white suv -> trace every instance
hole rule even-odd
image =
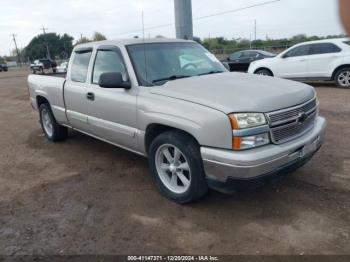
[[[269,58],[254,62],[250,66],[248,72],[250,73],[273,76],[301,81],[324,80],[331,81],[335,81],[339,87],[350,88],[350,39],[346,38],[340,39],[332,39],[317,41],[307,42],[296,45],[290,48],[273,58]]]

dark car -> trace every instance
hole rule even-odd
[[[57,63],[54,61],[50,59],[38,59],[40,60],[35,60],[34,62],[30,67],[34,75],[37,71],[43,74],[46,72],[43,70],[52,70],[53,73],[56,73],[57,69]]]
[[[267,58],[271,58],[277,56],[274,54],[266,51],[258,50],[246,50],[244,51],[239,51],[234,53],[229,56],[226,60],[222,61],[229,68],[231,72],[236,71],[243,72],[247,72],[249,67],[251,63],[255,61],[260,60]]]
[[[5,71],[3,72],[7,72],[8,71],[8,67],[7,64],[0,64],[0,72]]]

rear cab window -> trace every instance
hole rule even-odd
[[[80,48],[82,49],[77,49],[74,54],[74,56],[70,73],[70,77],[71,81],[76,82],[85,83],[87,79],[87,77],[89,66],[90,61],[93,49],[91,48]]]

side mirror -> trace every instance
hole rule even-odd
[[[229,57],[225,60],[230,61],[230,57]]]
[[[131,87],[131,86],[130,82],[124,82],[121,73],[116,73],[112,72],[114,73],[105,73],[101,74],[98,85],[103,88],[109,88],[114,89],[112,88],[126,89],[130,89]]]

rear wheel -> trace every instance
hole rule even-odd
[[[335,78],[335,80],[338,87],[345,88],[350,88],[350,67],[348,67],[346,68],[341,69],[336,73]]]
[[[55,142],[62,141],[66,139],[68,135],[68,129],[58,124],[55,119],[50,106],[48,103],[45,103],[40,106],[39,110],[40,114],[40,121],[42,128],[43,131],[45,135],[51,142]]]
[[[255,74],[267,76],[273,76],[272,72],[266,69],[260,69],[256,71]]]
[[[149,164],[150,170],[162,194],[169,199],[177,203],[183,204],[192,202],[202,197],[207,193],[208,189],[203,168],[202,160],[200,156],[200,152],[199,147],[193,139],[187,135],[181,132],[171,131],[159,135],[151,144],[149,152]]]

